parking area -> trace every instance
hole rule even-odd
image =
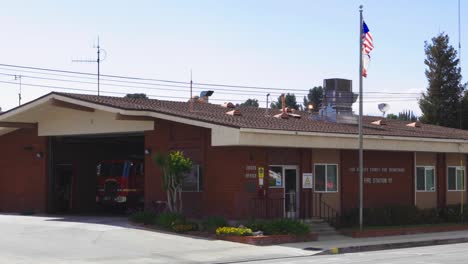
[[[162,232],[158,232],[141,229],[129,224],[125,217],[49,216],[34,216],[0,215],[0,232],[2,236],[0,243],[0,263],[136,263],[229,263],[256,260],[282,258],[309,255],[310,252],[288,247],[274,246],[260,247]]]

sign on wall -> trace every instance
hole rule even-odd
[[[258,167],[258,173],[259,185],[263,186],[264,184],[264,168],[262,167]]]
[[[313,177],[313,173],[303,173],[303,184],[302,182],[303,189],[312,189],[313,187],[313,181],[312,183]]]
[[[257,166],[255,165],[246,165],[245,176],[246,179],[256,179],[257,177]]]

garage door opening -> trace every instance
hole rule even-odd
[[[123,213],[143,208],[144,194],[144,134],[138,133],[134,134],[113,134],[86,136],[51,137],[50,158],[48,209],[49,213],[94,214]]]

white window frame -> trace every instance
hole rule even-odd
[[[339,191],[339,165],[336,163],[316,163],[314,164],[313,165],[314,169],[314,173],[313,178],[314,176],[313,185],[313,189],[315,193],[338,193]],[[336,167],[336,191],[328,191],[327,188],[327,166],[330,165],[335,165]],[[316,185],[316,176],[317,178],[316,170],[316,166],[320,166],[321,165],[325,166],[325,190],[323,191],[319,191],[315,189]]]
[[[196,167],[197,175],[196,174],[197,180],[197,190],[185,190],[184,191],[183,186],[181,191],[184,192],[188,193],[193,192],[203,192],[203,188],[200,188],[203,186],[200,186],[200,168],[201,166],[197,164],[194,164],[193,167]]]
[[[283,188],[284,190],[285,186],[284,184],[285,174],[284,176],[285,167],[289,166],[287,165],[268,165],[268,188],[273,188],[278,189]],[[281,186],[270,186],[269,183],[270,177],[269,170],[270,172],[270,167],[281,167]]]
[[[465,191],[466,187],[466,173],[465,166],[447,166],[447,192],[460,192]],[[458,184],[456,174],[457,176],[457,170],[462,169],[463,171],[463,177],[462,175],[463,181],[463,189],[454,189],[454,190],[449,189],[449,168],[455,168],[455,184],[456,188],[457,188]]]
[[[416,166],[415,183],[415,191],[418,192],[427,192],[431,193],[432,192],[436,192],[437,186],[437,178],[436,173],[435,166],[431,166],[420,165]],[[428,169],[432,169],[434,172],[433,177],[434,175],[434,190],[428,190],[427,187],[427,178],[426,172]],[[424,183],[425,190],[418,190],[418,186],[417,188],[418,183],[417,170],[419,168],[424,168]]]

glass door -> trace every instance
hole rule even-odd
[[[285,201],[284,199],[285,204],[284,209],[285,207],[285,218],[299,218],[299,204],[298,206],[299,198],[299,189],[298,168],[295,166],[284,166],[284,177],[285,185],[284,183]]]

